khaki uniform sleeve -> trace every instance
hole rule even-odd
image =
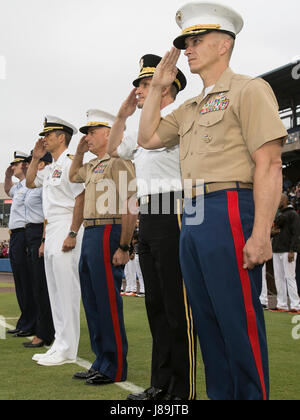
[[[180,114],[180,110],[179,109],[164,118],[162,118],[158,128],[156,131],[156,133],[159,137],[165,147],[170,148],[175,146],[179,144],[180,140],[180,138],[178,134],[179,128],[178,118],[178,114]]]
[[[258,78],[250,81],[242,91],[240,105],[240,118],[242,133],[244,139],[247,145],[250,154],[252,154],[266,143],[282,138],[285,138],[288,134],[280,118],[278,110],[279,108],[275,95],[269,84],[262,79]]]
[[[74,182],[77,183],[84,183],[86,182],[87,172],[87,164],[86,164],[82,166],[77,173]]]

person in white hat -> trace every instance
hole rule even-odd
[[[44,354],[37,354],[33,358],[39,365],[50,366],[62,365],[66,363],[75,363],[77,356],[80,333],[80,301],[81,295],[78,269],[83,229],[81,228],[83,215],[84,189],[83,185],[73,185],[69,179],[69,172],[72,161],[68,151],[68,147],[73,135],[77,133],[77,129],[69,123],[57,117],[47,116],[45,120],[44,127],[40,135],[44,137],[38,140],[33,151],[32,160],[27,173],[26,182],[28,188],[34,188],[43,187],[43,207],[45,219],[45,245],[44,254],[46,275],[55,331],[55,339],[51,348]],[[53,163],[46,167],[43,172],[38,172],[39,159],[44,156],[46,152],[50,152],[53,158]]]
[[[268,352],[263,312],[259,299],[262,286],[262,264],[273,257],[270,239],[271,228],[280,199],[282,184],[282,140],[288,135],[278,114],[278,106],[274,93],[268,84],[261,79],[235,74],[229,67],[236,36],[243,27],[243,18],[229,7],[209,2],[194,2],[184,6],[176,13],[176,20],[182,31],[174,42],[175,48],[168,52],[155,72],[140,121],[139,144],[147,148],[171,147],[180,143],[180,159],[183,182],[191,179],[193,188],[185,194],[185,211],[182,225],[180,255],[182,270],[202,351],[206,374],[207,394],[212,400],[266,400],[269,396]],[[177,74],[176,64],[180,54],[180,49],[184,50],[192,73],[200,75],[205,87],[200,95],[187,101],[170,115],[162,119],[160,113],[160,103],[163,89],[170,84]]]
[[[115,116],[100,110],[88,110],[87,115],[87,124],[79,129],[84,135],[79,144],[70,169],[70,180],[78,185],[85,183],[86,187],[84,211],[84,233],[81,256],[79,267],[83,302],[89,329],[92,349],[97,358],[88,371],[75,373],[74,379],[84,380],[87,385],[103,385],[115,382],[125,381],[127,377],[127,355],[128,347],[123,314],[123,304],[120,292],[123,274],[123,267],[129,260],[129,249],[137,217],[136,213],[132,214],[128,210],[129,199],[135,194],[136,188],[134,167],[132,163],[119,159],[111,158],[106,151],[108,138]],[[87,163],[83,163],[84,154],[89,151],[96,157]]]

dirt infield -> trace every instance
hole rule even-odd
[[[0,293],[11,293],[15,292],[14,282],[13,275],[10,273],[0,273]],[[4,285],[6,286],[11,284],[13,286],[11,287],[2,287],[2,284],[6,284]]]
[[[14,281],[12,273],[8,273],[0,272],[0,283],[14,283]]]
[[[11,293],[15,292],[15,288],[4,288],[0,287],[0,293]]]

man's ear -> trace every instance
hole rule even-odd
[[[59,134],[58,138],[60,143],[65,143],[65,138],[66,140],[65,135],[63,132]]]
[[[110,133],[111,129],[109,128],[106,129],[105,138],[108,140]]]
[[[162,97],[163,97],[167,96],[170,90],[170,87],[165,87],[162,92]]]

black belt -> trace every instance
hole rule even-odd
[[[163,215],[161,214],[175,215],[182,213],[182,203],[183,193],[184,192],[180,191],[171,192],[167,193],[154,194],[143,196],[139,199],[140,213],[142,214]]]
[[[13,233],[24,232],[25,230],[25,226],[24,228],[20,228],[14,229],[9,230],[10,235],[11,234]]]
[[[44,223],[28,223],[27,225],[26,223],[26,228],[29,228],[40,227],[44,226]]]

